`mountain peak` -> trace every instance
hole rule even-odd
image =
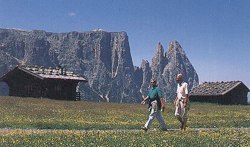
[[[167,56],[170,54],[177,54],[178,53],[186,55],[185,54],[185,53],[181,46],[177,40],[173,40],[175,41],[171,41],[169,46],[168,47],[166,55]]]
[[[160,72],[161,73],[162,73],[165,66],[167,62],[166,58],[164,56],[164,49],[160,42],[159,41],[156,48],[156,52],[153,58],[152,59],[152,77],[156,79],[157,79],[157,78]]]
[[[100,31],[104,31],[106,30],[99,28],[97,28],[91,31],[97,32]]]
[[[159,41],[158,43],[156,49],[155,57],[159,57],[159,58],[163,57],[164,48],[163,47],[161,43]]]

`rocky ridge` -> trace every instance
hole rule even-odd
[[[59,65],[71,71],[82,74],[88,79],[89,83],[80,85],[81,94],[83,100],[115,102],[130,102],[135,103],[140,101],[142,95],[146,95],[149,85],[150,78],[156,78],[164,93],[165,98],[172,99],[175,92],[176,84],[174,78],[177,73],[183,73],[184,77],[190,84],[190,88],[198,83],[198,76],[185,54],[183,50],[177,41],[171,42],[166,53],[165,53],[162,45],[158,42],[155,55],[152,60],[151,67],[149,61],[143,60],[140,67],[134,67],[132,60],[128,38],[126,32],[108,32],[101,30],[92,31],[80,33],[81,32],[57,33],[46,32],[40,30],[26,31],[11,29],[0,29],[0,77],[2,75],[19,64],[26,64],[38,65],[48,67],[54,67]]]

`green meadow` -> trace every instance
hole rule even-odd
[[[187,131],[182,131],[178,130],[179,123],[174,116],[174,106],[172,102],[166,103],[166,108],[163,114],[164,119],[168,126],[169,131],[161,131],[157,120],[155,120],[150,130],[146,133],[140,129],[147,120],[148,116],[147,106],[138,104],[129,104],[96,102],[74,101],[68,101],[45,99],[10,97],[1,97],[0,98],[0,146],[250,146],[250,105],[221,105],[205,103],[191,103]]]

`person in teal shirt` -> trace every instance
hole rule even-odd
[[[149,102],[149,110],[150,112],[149,117],[147,121],[142,129],[145,131],[147,131],[150,127],[155,117],[156,117],[159,122],[161,126],[162,130],[167,130],[167,125],[166,125],[162,116],[161,111],[163,111],[165,107],[165,104],[164,99],[162,93],[160,89],[157,85],[156,83],[157,83],[155,79],[152,79],[150,82],[152,88],[150,90],[147,96],[148,97],[143,98],[143,102],[142,100],[141,104],[145,104],[148,100]]]

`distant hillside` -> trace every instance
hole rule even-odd
[[[11,29],[0,29],[0,77],[2,75],[19,64],[29,64],[50,67],[48,66],[55,67],[59,65],[71,71],[84,75],[90,81],[86,84],[81,84],[80,87],[82,99],[94,101],[125,102],[139,102],[142,95],[146,95],[149,85],[149,81],[152,77],[157,79],[166,99],[173,99],[174,97],[176,85],[175,80],[175,75],[181,72],[184,76],[185,80],[189,82],[190,88],[198,84],[198,75],[186,56],[180,44],[176,41],[171,42],[166,52],[164,54],[163,47],[160,43],[157,45],[155,54],[150,65],[148,61],[143,60],[143,61],[140,67],[134,67],[132,60],[128,38],[126,32],[106,32],[102,30],[98,30],[80,33],[81,32],[57,33],[46,32],[40,30],[26,31]],[[1,87],[0,91],[3,93],[7,86],[0,86]]]

